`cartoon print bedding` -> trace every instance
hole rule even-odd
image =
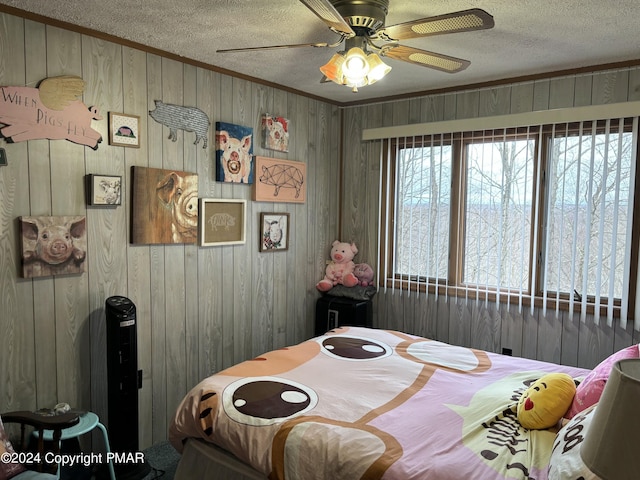
[[[206,378],[185,396],[170,426],[169,439],[180,452],[187,437],[204,439],[224,448],[271,479],[404,480],[412,479],[449,480],[480,478],[484,480],[523,479],[545,480],[555,434],[553,430],[526,430],[516,421],[516,404],[521,393],[545,372],[564,372],[576,378],[586,375],[586,370],[455,346],[399,332],[346,326],[289,348],[272,351]]]

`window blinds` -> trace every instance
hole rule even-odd
[[[631,254],[638,120],[613,116],[603,121],[590,121],[610,109],[598,107],[593,110],[575,109],[585,120],[547,124],[532,123],[523,128],[507,128],[477,131],[457,129],[443,131],[443,125],[428,124],[432,133],[387,137],[381,157],[384,178],[381,182],[379,244],[382,248],[378,276],[389,280],[385,287],[394,291],[438,296],[454,294],[477,301],[492,300],[498,309],[501,303],[516,303],[519,307],[539,305],[546,312],[550,307],[558,314],[563,304],[571,314],[579,307],[583,321],[590,305],[596,322],[603,314],[611,326],[616,306],[620,310],[621,324],[625,328],[628,312]],[[640,111],[638,102],[629,102],[624,109]],[[494,125],[509,122],[506,115],[490,122]],[[474,126],[480,119],[472,119],[457,126]],[[371,131],[365,131],[364,138],[375,136]],[[401,126],[383,130],[398,132]],[[451,129],[455,122],[443,122]]]

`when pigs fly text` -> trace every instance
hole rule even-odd
[[[35,114],[35,124],[40,125],[48,125],[52,127],[64,128],[68,134],[85,136],[88,129],[77,125],[73,120],[53,115],[51,109],[47,112],[40,107],[40,101],[36,98],[19,95],[16,91],[12,94],[5,89],[5,87],[0,87],[2,94],[2,102],[20,107],[24,107],[25,110],[32,110]]]

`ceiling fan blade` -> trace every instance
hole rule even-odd
[[[385,40],[393,41],[444,34],[489,29],[494,27],[494,20],[492,16],[482,9],[470,9],[467,10],[420,19],[413,21],[390,26],[381,29],[376,32],[376,36]]]
[[[310,47],[327,47],[330,45],[325,42],[320,43],[310,43],[300,44],[278,45],[272,46],[250,47],[240,48],[226,49],[222,49],[216,50],[216,53],[230,53],[235,52],[254,51],[258,50],[281,49],[293,48]]]
[[[328,25],[330,29],[339,34],[349,38],[353,37],[356,35],[350,26],[330,2],[329,0],[299,0],[315,14]]]
[[[461,59],[419,49],[400,45],[389,49],[384,49],[380,54],[389,58],[409,62],[421,66],[432,68],[447,73],[457,73],[467,68],[471,63],[467,60]]]

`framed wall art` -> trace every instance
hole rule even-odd
[[[77,274],[85,272],[87,252],[86,216],[24,216],[19,218],[21,237],[22,261],[22,277],[29,278],[70,274]]]
[[[222,199],[200,198],[200,246],[215,246],[245,244],[246,239],[246,200],[242,199]]]
[[[306,199],[306,164],[302,162],[262,157],[255,157],[256,176],[259,180],[254,183],[253,196],[253,201],[279,202],[304,203]]]
[[[262,144],[263,148],[284,152],[288,152],[289,134],[289,126],[290,124],[288,119],[280,116],[275,116],[267,113],[262,116]]]
[[[108,112],[108,118],[109,144],[115,146],[120,146],[138,148],[140,147],[139,128],[139,116],[125,114],[123,113]]]
[[[222,122],[216,122],[215,140],[216,148],[216,180],[222,182],[252,184],[254,180],[253,168],[253,128]]]
[[[260,252],[271,252],[288,250],[289,246],[289,213],[260,213]]]
[[[88,177],[88,188],[89,192],[88,197],[88,204],[94,206],[115,206],[121,204],[121,190],[122,176],[115,176],[94,174],[90,174]]]
[[[133,185],[132,192],[131,241],[135,244],[193,244],[197,243],[198,225],[198,174],[181,171],[132,166]]]

